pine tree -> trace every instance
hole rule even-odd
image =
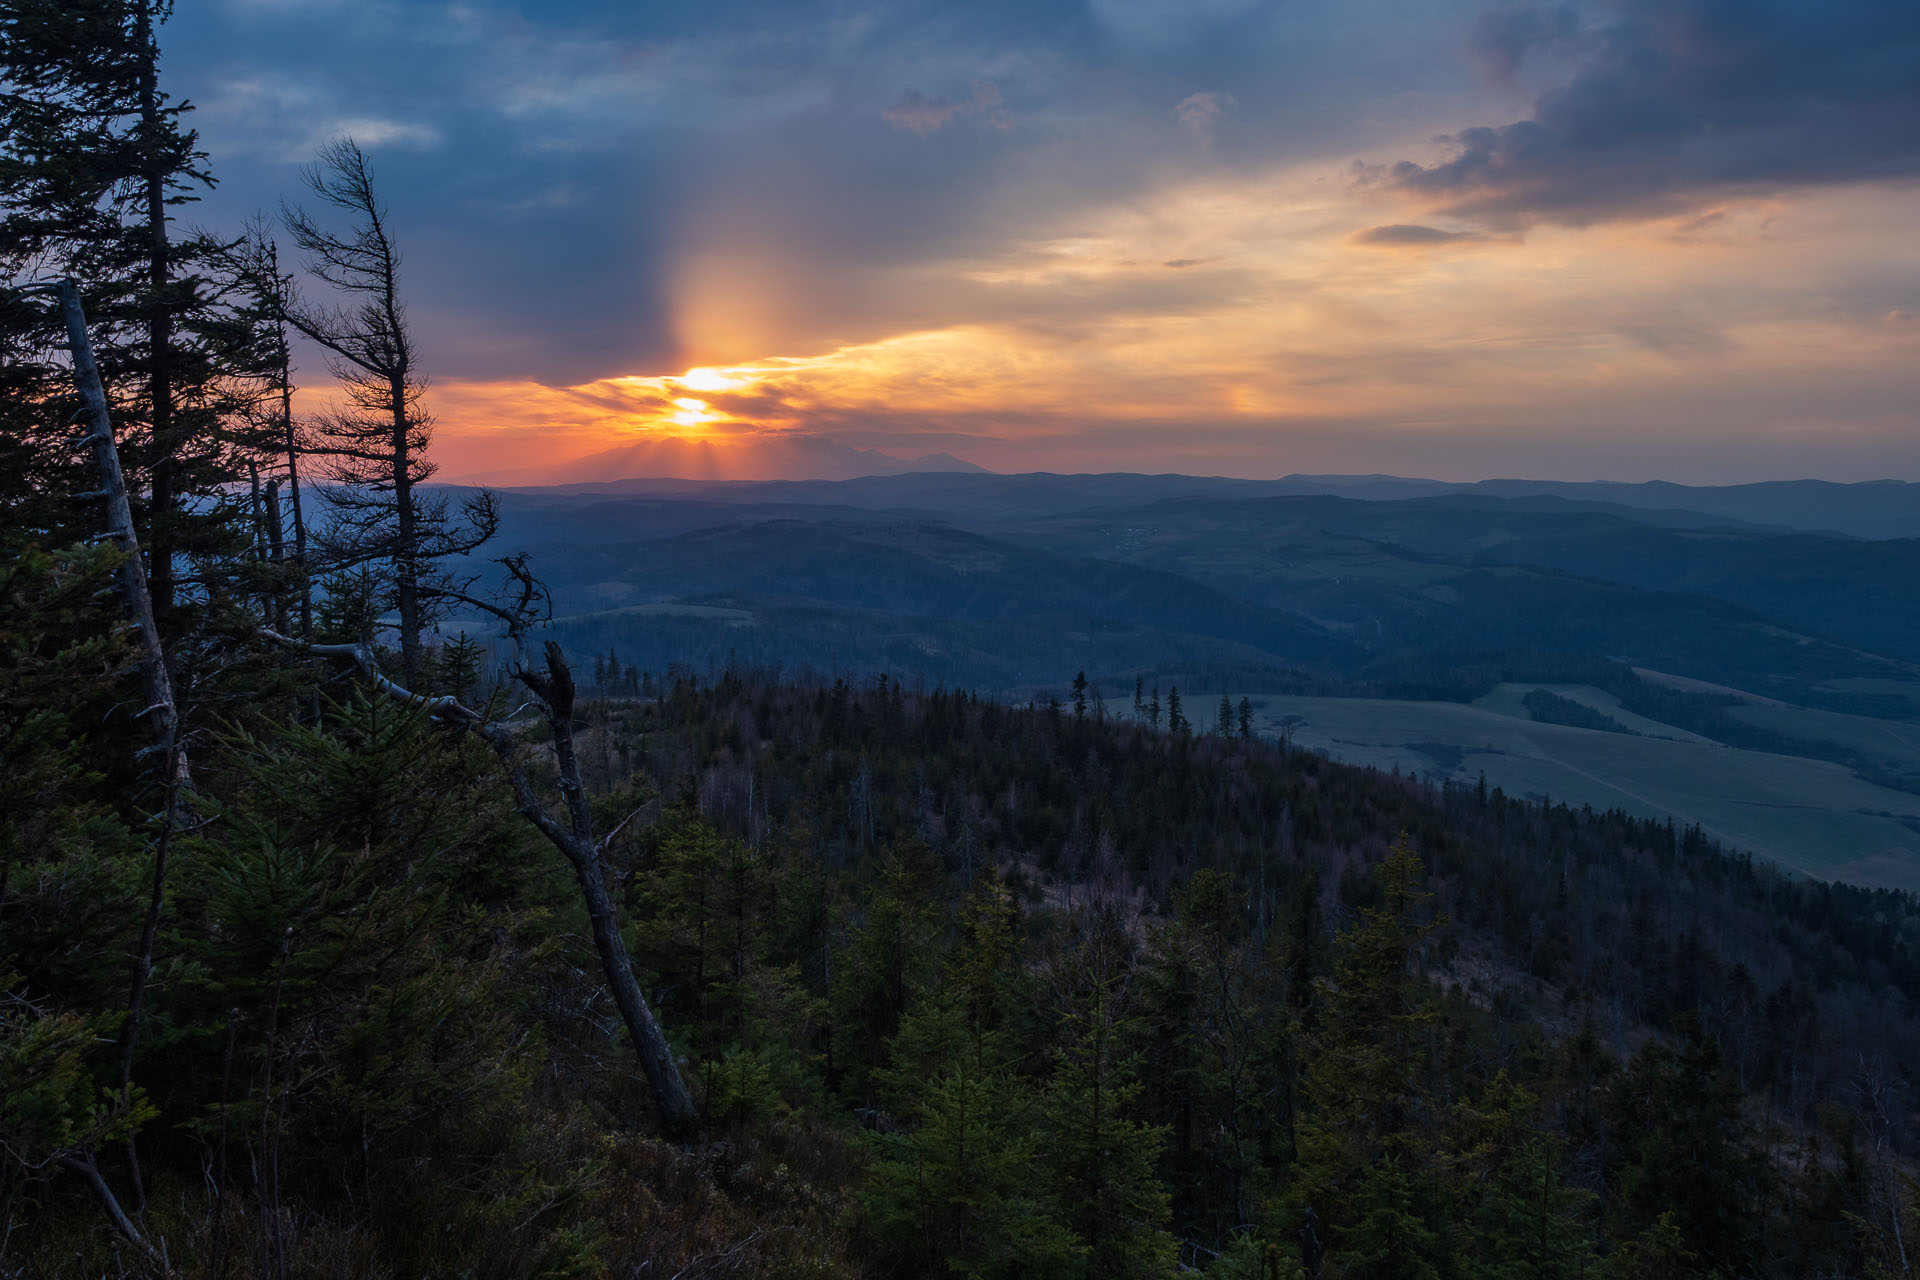
[[[829,1000],[832,1019],[831,1050],[835,1086],[856,1106],[872,1108],[879,1101],[874,1073],[887,1062],[887,1045],[899,1030],[901,1018],[931,983],[935,960],[933,891],[938,872],[924,846],[889,847],[882,856],[879,877],[845,951],[834,959]]]
[[[1234,710],[1229,696],[1223,692],[1218,703],[1214,732],[1216,736],[1223,739],[1229,738],[1233,735],[1234,721]]]
[[[777,908],[775,868],[759,849],[741,839],[721,835],[701,815],[690,789],[647,836],[650,847],[630,892],[634,961],[653,974],[665,994],[659,1011],[698,1062],[709,1119],[734,1126],[772,1113],[780,1084],[793,1082],[796,1066],[788,1051],[793,1034],[811,1018],[792,969],[771,963],[769,941]],[[622,807],[645,802],[643,794],[624,797]]]
[[[1132,997],[1139,1018],[1134,1046],[1140,1053],[1143,1118],[1169,1131],[1163,1169],[1177,1191],[1173,1206],[1176,1234],[1220,1250],[1237,1228],[1254,1219],[1265,1185],[1264,1168],[1288,1154],[1283,1121],[1293,1093],[1290,1037],[1284,1019],[1263,1016],[1256,1011],[1275,1002],[1262,986],[1264,967],[1248,944],[1246,898],[1223,872],[1202,867],[1174,894],[1172,919],[1152,929]]]
[[[1592,1230],[1582,1219],[1596,1199],[1592,1192],[1568,1184],[1560,1173],[1557,1145],[1544,1134],[1524,1133],[1487,1178],[1481,1169],[1463,1169],[1461,1181],[1482,1200],[1471,1212],[1475,1273],[1491,1280],[1576,1280],[1591,1273],[1594,1260]]]
[[[379,629],[383,584],[371,565],[362,564],[331,573],[321,583],[322,595],[316,610],[315,634],[320,641],[330,643],[372,644]]]
[[[1664,1211],[1643,1233],[1620,1244],[1607,1258],[1605,1274],[1613,1280],[1681,1280],[1701,1274],[1696,1267],[1698,1256],[1690,1249],[1672,1211]]]
[[[470,638],[463,629],[456,638],[442,645],[437,659],[436,686],[442,691],[464,702],[469,699],[478,682],[484,654],[478,643]]]
[[[245,511],[223,497],[246,473],[221,426],[228,402],[219,345],[210,335],[223,322],[208,274],[216,270],[220,246],[202,235],[176,235],[171,210],[212,184],[194,133],[183,124],[187,106],[173,103],[160,87],[157,29],[167,12],[160,0],[18,0],[0,24],[0,270],[70,275],[79,281],[125,458],[144,499],[138,510],[154,607],[164,632],[177,631],[175,561],[182,552],[231,552]],[[10,372],[11,392],[58,403],[58,367],[39,361]],[[0,320],[25,325],[43,349],[58,344],[50,319],[10,306]],[[50,432],[64,425],[65,418],[44,423]]]
[[[327,352],[329,369],[341,385],[347,407],[320,420],[317,442],[331,486],[326,492],[332,518],[321,539],[330,562],[341,567],[381,566],[396,611],[402,674],[408,684],[417,683],[424,665],[423,634],[439,602],[454,598],[477,604],[437,569],[447,558],[468,554],[490,539],[498,524],[491,494],[483,489],[465,500],[458,518],[449,511],[447,500],[422,489],[437,469],[426,456],[433,422],[421,403],[425,385],[399,285],[401,258],[366,155],[349,137],[329,142],[304,177],[315,198],[352,220],[348,231],[333,231],[303,209],[284,209],[283,218],[312,275],[349,300],[344,308],[303,306],[288,310],[286,320]]]
[[[93,1181],[124,1237],[138,1239],[100,1161],[155,1117],[142,1089],[119,1087],[114,1048],[127,1020],[126,956],[133,952],[149,886],[143,814],[130,802],[127,704],[138,705],[123,630],[104,616],[100,597],[114,579],[122,553],[106,546],[82,546],[55,555],[30,545],[0,562],[0,773],[0,1082],[1,1236],[14,1223],[13,1201],[22,1191],[77,1174]],[[137,1204],[139,1189],[120,1183]]]
[[[1437,1274],[1448,1237],[1441,1180],[1428,1163],[1436,1150],[1437,1119],[1426,1086],[1428,1029],[1437,1016],[1424,983],[1412,971],[1418,947],[1437,925],[1426,917],[1430,895],[1422,886],[1422,861],[1402,838],[1373,873],[1383,892],[1382,906],[1362,908],[1358,921],[1342,934],[1334,976],[1322,989],[1317,1031],[1307,1047],[1303,1092],[1306,1105],[1299,1127],[1299,1163],[1287,1195],[1289,1219],[1296,1223],[1312,1208],[1327,1226],[1330,1242],[1329,1265],[1363,1266],[1368,1274],[1415,1277]]]
[[[1609,1208],[1620,1216],[1621,1233],[1652,1229],[1669,1214],[1689,1247],[1708,1266],[1732,1273],[1742,1268],[1755,1245],[1757,1224],[1749,1209],[1762,1173],[1762,1160],[1743,1112],[1741,1091],[1726,1070],[1719,1048],[1689,1015],[1681,1021],[1683,1039],[1677,1051],[1651,1039],[1613,1083],[1607,1105],[1612,1117],[1610,1147],[1617,1159],[1611,1176],[1617,1188]]]
[[[920,1008],[904,1017],[889,1047],[892,1063],[879,1075],[884,1095],[910,1128],[880,1137],[868,1188],[863,1195],[875,1233],[895,1257],[912,1265],[918,1274],[981,1277],[1069,1276],[1079,1274],[1084,1251],[1048,1209],[1038,1174],[1040,1102],[1015,1069],[1016,1046],[1006,1027],[1012,1006],[1009,987],[1015,955],[1012,925],[1016,912],[1004,886],[989,876],[964,906],[960,940],[939,987]]]
[[[1167,1131],[1138,1120],[1140,1055],[1124,1047],[1137,1036],[1137,1023],[1117,1009],[1119,977],[1089,973],[1082,995],[1063,1020],[1066,1043],[1059,1051],[1045,1102],[1048,1133],[1042,1156],[1061,1222],[1085,1248],[1083,1273],[1088,1279],[1171,1276],[1174,1266],[1174,1240],[1165,1230],[1171,1199],[1156,1170]]]
[[[291,275],[282,270],[270,224],[262,216],[250,220],[242,237],[222,247],[219,260],[229,304],[218,334],[224,363],[229,370],[234,438],[246,451],[248,464],[267,476],[265,512],[259,512],[265,538],[258,559],[271,568],[264,576],[273,602],[274,626],[285,631],[289,597],[297,610],[299,635],[312,639],[312,578],[306,512],[306,440],[294,413],[293,355],[288,314],[299,298]],[[284,480],[287,500],[282,511],[279,494]]]

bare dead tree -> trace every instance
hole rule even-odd
[[[477,575],[455,583],[423,583],[423,594],[440,604],[459,603],[489,615],[502,624],[503,632],[513,646],[514,662],[523,662],[525,639],[531,627],[552,620],[552,598],[546,586],[531,570],[529,553],[519,552],[496,558],[491,562],[501,567],[504,576],[500,587],[491,598],[475,595]]]
[[[220,261],[246,300],[242,315],[244,338],[239,360],[251,389],[242,409],[252,447],[283,467],[287,498],[284,513],[279,502],[281,476],[269,476],[266,486],[268,552],[282,582],[290,577],[297,594],[301,637],[312,638],[312,576],[303,488],[304,437],[293,413],[293,361],[290,314],[299,301],[294,279],[281,270],[271,224],[260,214],[249,220],[242,237],[222,247]],[[285,627],[277,612],[285,608],[284,587],[275,586],[276,625]],[[290,522],[292,543],[290,554],[285,544]]]
[[[548,641],[543,672],[522,666],[514,673],[541,704],[554,749],[565,816],[556,816],[541,798],[526,765],[522,741],[507,722],[483,716],[450,696],[420,695],[382,673],[372,649],[364,644],[314,644],[269,631],[262,632],[272,641],[305,653],[353,662],[379,690],[404,705],[421,708],[449,726],[472,732],[487,743],[506,769],[518,811],[568,860],[581,890],[602,969],[656,1103],[664,1132],[681,1141],[698,1132],[698,1113],[671,1049],[639,986],[619,926],[617,907],[607,885],[600,858],[613,834],[596,840],[572,732],[575,688],[569,664],[558,644]]]
[[[542,703],[553,742],[568,820],[564,825],[547,812],[530,786],[523,768],[510,771],[519,810],[566,856],[574,870],[584,896],[596,944],[608,981],[660,1108],[664,1128],[675,1137],[685,1137],[697,1127],[697,1116],[670,1049],[640,990],[619,928],[614,902],[606,886],[600,858],[606,842],[594,839],[591,816],[575,750],[571,724],[576,691],[570,669],[559,644],[550,640],[545,645],[545,674],[522,667],[515,674]],[[483,735],[501,752],[505,726],[483,726]]]
[[[98,488],[83,496],[100,501],[105,507],[106,538],[116,543],[126,556],[120,568],[120,588],[137,634],[146,705],[140,715],[152,723],[158,748],[169,753],[168,776],[183,790],[191,790],[191,778],[185,751],[178,749],[179,717],[131,510],[129,494],[114,438],[105,391],[98,371],[77,282],[69,279],[29,288],[56,297],[67,332],[74,380],[82,403],[86,447],[90,450]]]
[[[307,271],[346,300],[338,307],[291,305],[284,312],[289,323],[328,352],[328,369],[340,383],[345,406],[317,418],[317,446],[324,456],[332,518],[321,539],[331,563],[340,566],[387,565],[399,632],[402,678],[416,684],[424,671],[422,641],[438,561],[471,552],[493,536],[499,522],[491,493],[480,490],[466,498],[456,519],[446,498],[420,491],[436,470],[426,456],[433,422],[421,403],[426,388],[399,291],[400,256],[391,234],[389,214],[377,197],[368,158],[349,136],[328,142],[303,177],[316,200],[350,217],[350,230],[333,231],[301,207],[283,207],[282,219],[303,254]]]
[[[168,860],[173,834],[185,824],[187,798],[193,785],[176,703],[114,435],[77,282],[70,278],[29,288],[56,297],[67,332],[72,372],[82,403],[81,415],[98,487],[84,496],[103,503],[106,535],[122,551],[119,588],[137,638],[145,707],[137,714],[151,723],[155,742],[146,752],[161,754],[163,799],[153,861],[149,906],[136,952],[125,1020],[119,1037],[120,1083],[123,1096],[130,1090],[132,1062],[145,1016],[145,1002],[159,920],[164,904]],[[141,1248],[151,1248],[115,1197],[90,1153],[75,1153],[61,1158],[62,1165],[82,1175],[99,1195],[116,1227]],[[134,1187],[135,1214],[143,1211],[144,1195],[137,1152],[129,1135],[126,1148]]]

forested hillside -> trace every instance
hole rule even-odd
[[[1307,686],[1336,676],[1281,665],[1274,647],[1329,667],[1377,659],[1350,632],[1155,566],[1046,546],[1087,532],[1057,527],[1018,546],[900,521],[657,530],[687,567],[743,595],[772,591],[874,645],[856,679],[715,661],[695,671],[580,641],[609,615],[553,617],[549,581],[599,571],[500,537],[510,512],[489,492],[435,490],[427,375],[406,318],[402,245],[367,154],[347,138],[327,144],[277,222],[198,232],[178,215],[214,176],[159,73],[158,8],[137,0],[21,0],[0,27],[0,1109],[0,1277],[1150,1277],[1882,1277],[1914,1274],[1920,907],[1911,895],[1792,878],[1686,827],[1345,766],[1260,737],[1252,701],[1143,687],[1163,661]],[[1107,637],[1107,695],[1081,677],[1029,702],[925,679],[926,634],[873,623],[925,607],[972,628],[969,661],[1066,665]],[[1422,696],[1484,690],[1511,666],[1391,656],[1349,678]],[[1737,720],[1729,695],[1660,693],[1621,662],[1557,656],[1644,712]],[[1790,644],[1805,667],[1866,662],[1834,642],[1776,636],[1733,605],[1682,603],[1686,618],[1733,619],[1751,654]],[[723,629],[751,610],[675,600],[621,604],[623,637],[690,618]],[[296,412],[295,351],[325,352],[331,408]],[[614,566],[635,592],[665,592],[658,563]],[[1407,628],[1434,615],[1399,581]],[[1535,581],[1505,565],[1460,581]],[[1597,722],[1568,697],[1532,706]]]
[[[185,1274],[628,1274],[645,1262],[698,1274],[991,1275],[1244,1274],[1859,1275],[1896,1263],[1920,984],[1920,908],[1908,897],[1792,881],[1684,831],[1356,770],[1246,739],[1117,725],[1071,706],[1012,709],[960,694],[909,695],[896,684],[793,686],[745,674],[629,690],[623,673],[581,692],[572,735],[633,963],[700,1108],[697,1132],[662,1142],[645,1079],[626,1049],[567,866],[513,810],[509,781],[480,742],[320,664],[274,674],[203,758],[201,826],[176,845],[146,1028],[125,1093],[112,1084],[127,955],[139,948],[153,854],[106,779],[72,769],[64,736],[34,739],[36,813],[11,855],[4,923],[15,992],[7,1029],[8,1107],[9,1265],[28,1275],[108,1266],[115,1238],[89,1169],[122,1194],[145,1186],[141,1229]],[[112,697],[105,672],[61,684]]]
[[[1022,700],[1063,694],[1076,671],[1111,700],[1139,681],[1261,702],[1263,733],[1301,724],[1304,743],[1350,762],[1400,766],[1433,780],[1472,784],[1482,772],[1515,795],[1560,797],[1692,827],[1806,873],[1904,889],[1919,888],[1920,672],[1907,648],[1907,595],[1896,587],[1916,543],[1785,531],[1702,513],[1479,491],[1410,498],[1383,481],[1366,501],[1327,493],[1247,497],[1262,484],[1144,476],[900,476],[831,484],[735,485],[650,492],[520,490],[497,496],[501,541],[548,564],[557,636],[573,650],[616,651],[642,669],[712,672],[743,665],[974,689]],[[1597,699],[1596,715],[1554,721],[1590,735],[1522,734],[1487,710],[1548,724],[1521,705],[1527,695]],[[1665,738],[1728,749],[1677,754],[1656,744]],[[1379,705],[1410,700],[1456,703],[1460,710]]]

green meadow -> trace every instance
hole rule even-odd
[[[1729,844],[1813,877],[1920,891],[1920,796],[1862,780],[1840,764],[1730,747],[1622,710],[1610,694],[1585,686],[1504,685],[1474,703],[1252,694],[1257,733],[1288,737],[1293,747],[1434,781],[1476,783],[1479,779],[1517,795],[1695,823]],[[1920,762],[1920,730],[1913,725],[1770,704],[1737,707],[1737,715],[1799,737],[1860,744]],[[1633,735],[1534,722],[1520,700],[1537,686],[1605,712],[1637,732]],[[1211,709],[1219,694],[1194,694],[1188,706]]]

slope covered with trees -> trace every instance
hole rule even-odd
[[[1674,827],[1343,767],[1253,739],[1248,705],[1166,706],[1166,728],[1108,716],[1083,678],[1066,705],[729,671],[699,677],[550,645],[503,668],[432,625],[453,604],[488,615],[519,654],[544,612],[536,564],[509,554],[494,596],[448,563],[493,531],[485,494],[455,512],[423,488],[431,433],[404,313],[398,235],[357,147],[329,147],[311,184],[345,226],[289,214],[293,243],[344,309],[301,298],[265,228],[186,236],[169,211],[207,179],[182,112],[159,89],[157,7],[143,0],[25,1],[1,10],[0,442],[0,1170],[0,1274],[301,1277],[802,1276],[1910,1276],[1920,911],[1911,897],[1790,879]],[[1152,572],[1102,578],[1141,611],[1208,610],[1224,644],[1286,621]],[[290,329],[331,350],[351,411],[319,424],[295,416]],[[1062,590],[1085,566],[1044,556]]]

